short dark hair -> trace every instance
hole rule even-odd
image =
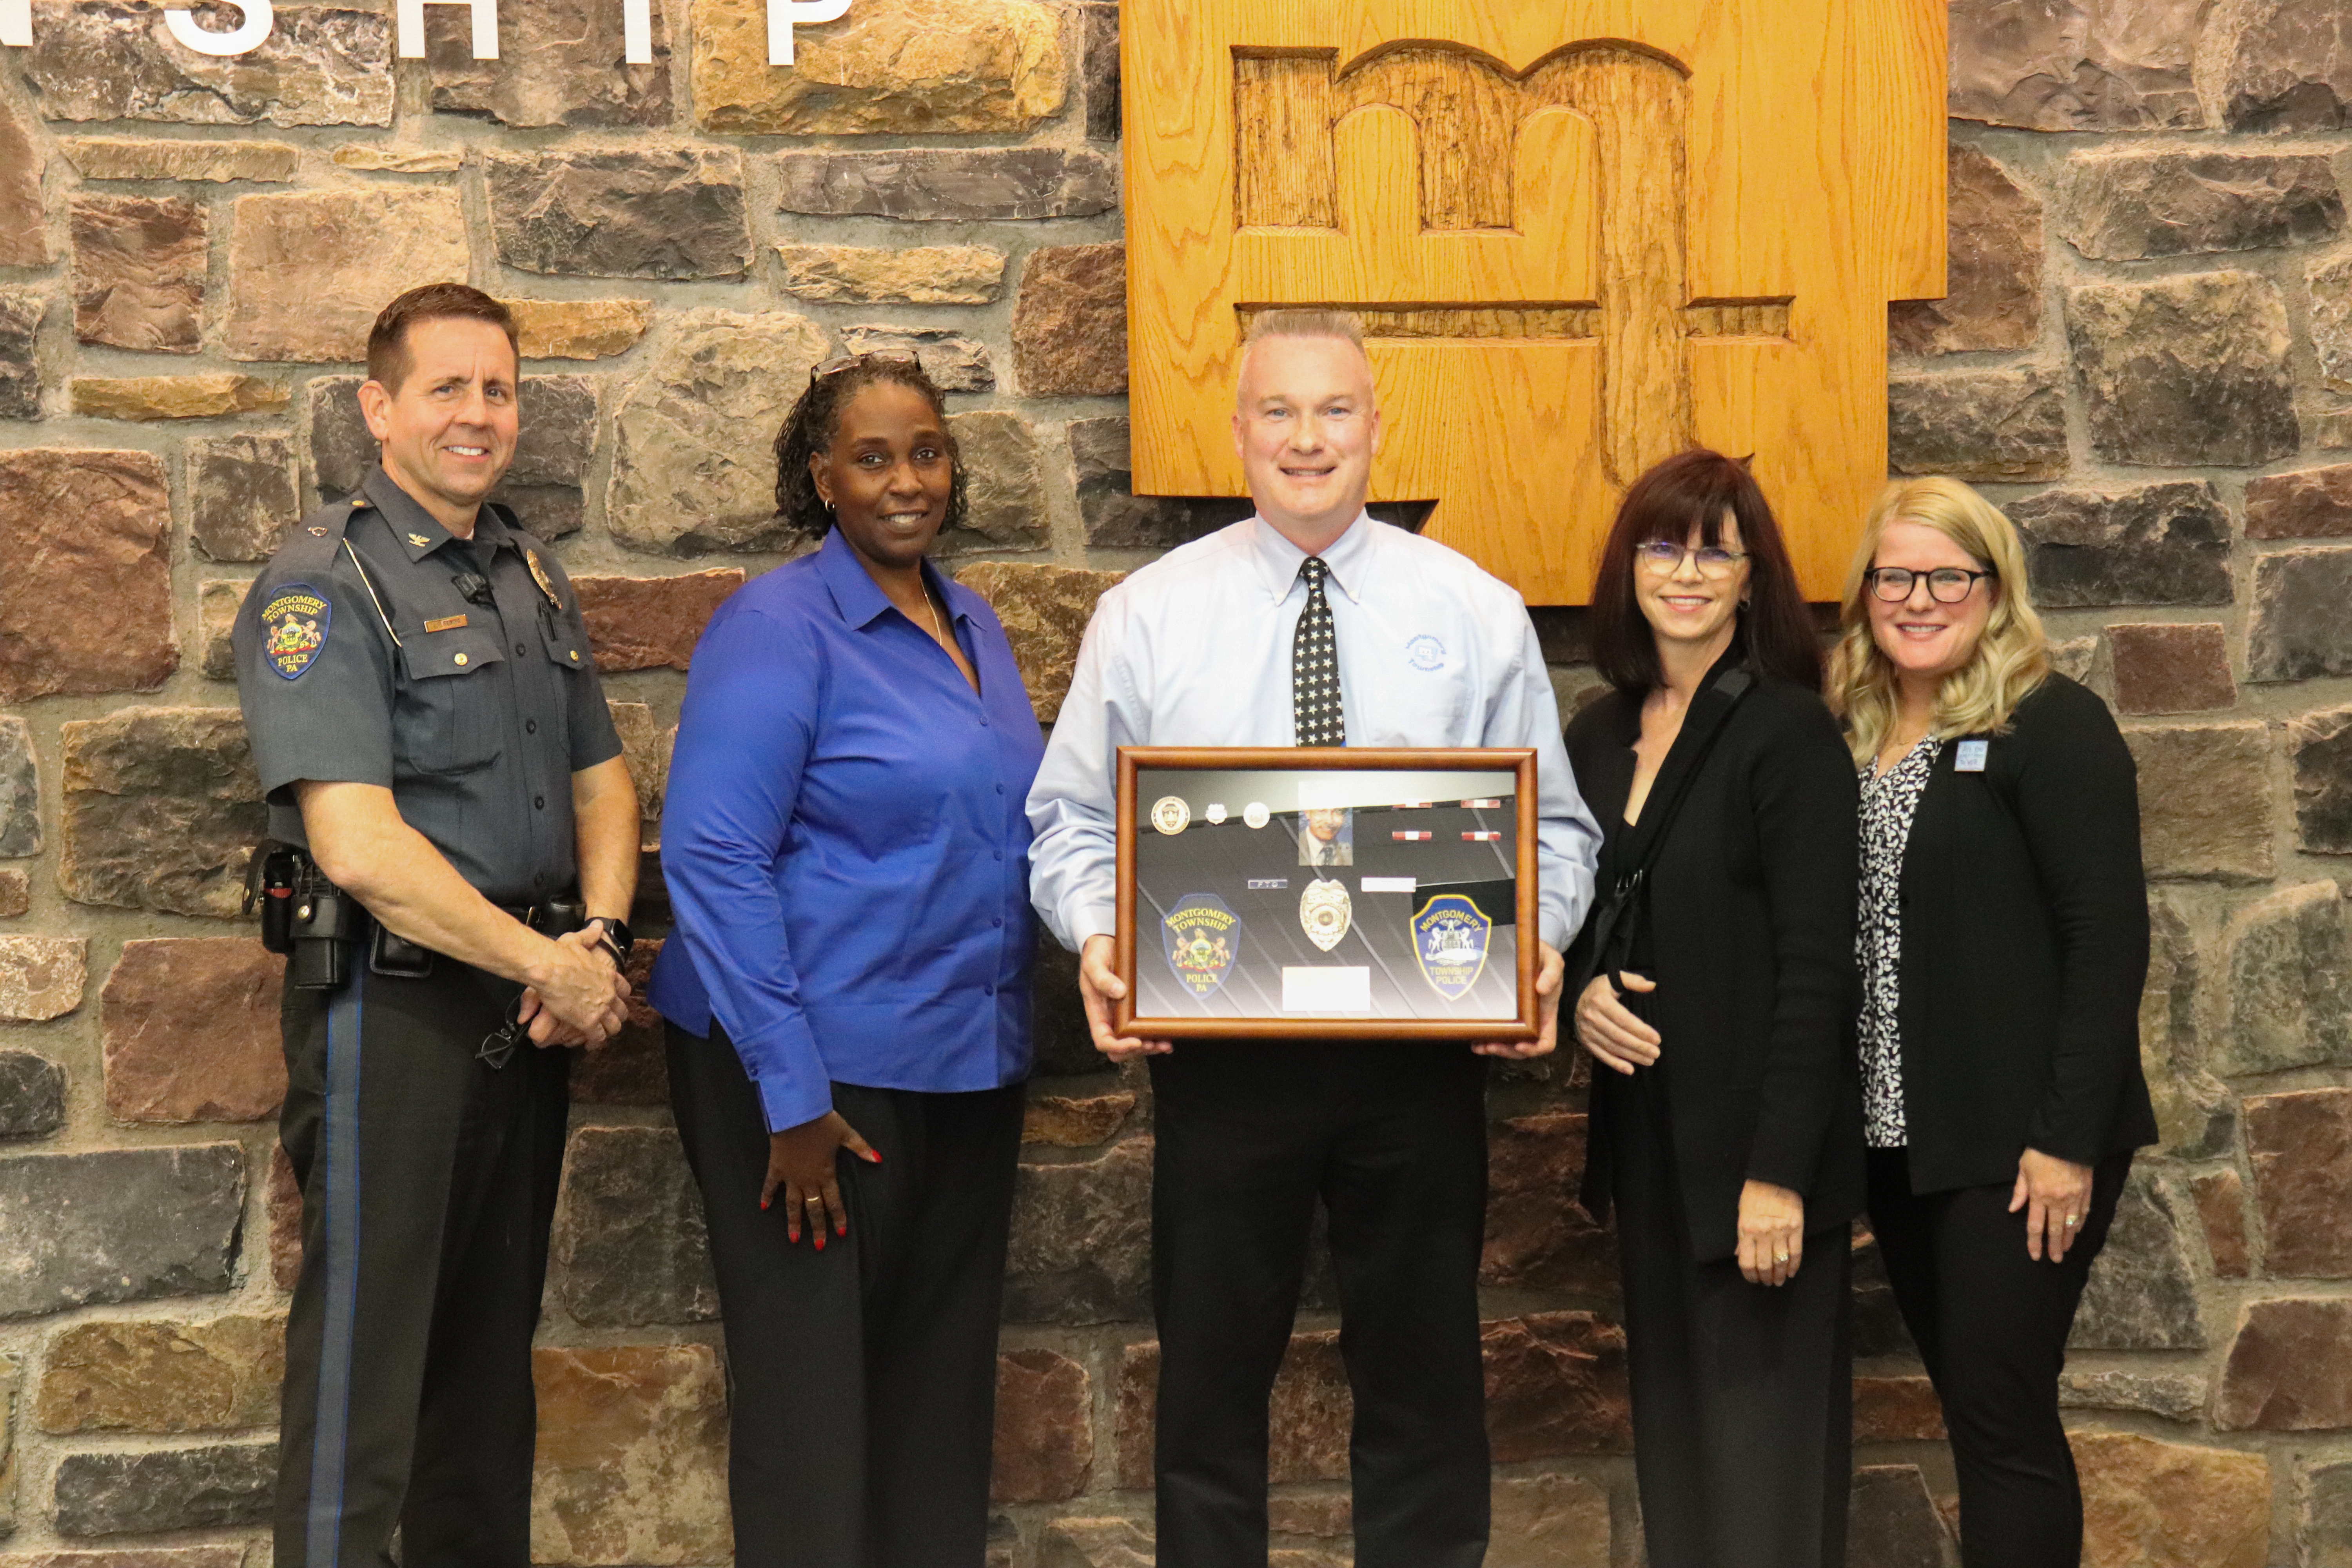
[[[506,304],[480,290],[461,283],[439,282],[406,290],[386,305],[377,317],[369,335],[366,357],[369,378],[395,393],[412,367],[406,343],[409,330],[417,322],[441,319],[471,319],[490,322],[502,330],[520,361],[519,335],[512,312]]]
[[[775,496],[778,512],[788,530],[820,542],[834,525],[834,516],[818,493],[809,463],[814,456],[829,450],[837,434],[842,414],[859,393],[876,384],[899,384],[922,395],[939,418],[950,461],[952,482],[940,532],[961,527],[968,515],[966,474],[940,389],[916,360],[868,355],[813,377],[785,418],[773,440],[777,467]]]
[[[1823,664],[1821,644],[1771,509],[1747,464],[1710,450],[1696,447],[1663,460],[1638,478],[1625,495],[1601,552],[1591,614],[1594,661],[1603,678],[1622,691],[1644,692],[1664,679],[1654,635],[1636,601],[1635,558],[1639,546],[1660,538],[1683,545],[1695,527],[1704,544],[1720,544],[1726,510],[1734,518],[1749,563],[1748,603],[1739,617],[1749,664],[1760,671],[1818,690]]]

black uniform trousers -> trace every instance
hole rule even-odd
[[[708,1040],[669,1026],[667,1060],[676,1122],[702,1194],[724,1320],[730,1379],[730,1496],[738,1568],[981,1568],[986,1554],[999,1315],[1024,1099],[1023,1085],[959,1094],[832,1084],[833,1106],[884,1159],[874,1165],[843,1152],[836,1166],[848,1213],[847,1235],[828,1237],[824,1251],[788,1241],[784,1202],[759,1208],[770,1143],[758,1095],[733,1045],[715,1020]]]
[[[1477,1568],[1488,1536],[1489,1479],[1477,1290],[1486,1186],[1485,1060],[1458,1045],[1419,1042],[1191,1041],[1150,1060],[1154,1093],[1153,1285],[1160,1352],[1156,1442],[1158,1560],[1162,1568],[1264,1568],[1267,1556],[1268,1396],[1293,1329],[1316,1203],[1325,1205],[1342,1319],[1339,1342],[1354,1396],[1351,1470],[1358,1568]]]
[[[1851,1255],[1848,1226],[1842,1223],[1810,1233],[1796,1277],[1779,1288],[1748,1283],[1734,1258],[1695,1261],[1658,1068],[1596,1074],[1595,1095],[1605,1097],[1623,1286],[1637,1477],[1650,1568],[1819,1568],[1845,1561],[1851,1445]]]
[[[346,950],[354,976],[331,994],[287,988],[281,1015],[289,1083],[280,1135],[303,1194],[303,1262],[289,1320],[273,1561],[282,1568],[373,1568],[390,1563],[396,1527],[404,1568],[513,1568],[527,1562],[536,1414],[530,1360],[566,1131],[568,1051],[521,1045],[501,1069],[475,1058],[520,987],[442,956],[426,979],[391,978],[370,973],[364,943]]]
[[[1942,1403],[1958,1482],[1963,1563],[1969,1568],[2076,1568],[2082,1551],[2083,1518],[2078,1479],[2059,1412],[2058,1388],[2068,1335],[2092,1265],[2102,1249],[2129,1171],[2131,1152],[2112,1155],[2095,1166],[2092,1196],[2077,1238],[2060,1263],[2032,1260],[2026,1250],[2026,1208],[2010,1214],[2012,1183],[1913,1194],[1906,1150],[1892,1149],[1869,1152],[1870,1217],[1900,1310]]]

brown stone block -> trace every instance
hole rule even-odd
[[[2305,272],[2310,301],[2308,330],[2326,385],[2338,391],[2352,390],[2352,257],[2326,256],[2311,262]],[[2324,448],[2339,449],[2352,446],[2352,411],[2337,411],[2319,416],[2318,445]]]
[[[42,844],[37,760],[28,723],[15,715],[0,714],[0,857],[16,858],[37,855]]]
[[[668,323],[668,338],[622,399],[614,419],[617,439],[607,499],[607,526],[625,548],[689,556],[713,551],[769,551],[789,542],[776,510],[772,433],[782,416],[777,389],[804,385],[810,372],[830,354],[830,342],[814,324],[797,315],[698,310],[683,313]]]
[[[1275,1485],[1346,1479],[1349,1474],[1349,1444],[1352,1415],[1352,1394],[1339,1349],[1336,1331],[1294,1334],[1286,1349],[1269,1401],[1268,1480]],[[1153,1485],[1157,1396],[1160,1368],[1160,1345],[1153,1342],[1128,1346],[1121,1365],[1117,1426],[1118,1472],[1113,1485],[1121,1489],[1146,1489]]]
[[[2198,1350],[2208,1344],[2200,1305],[2199,1282],[2189,1244],[2190,1205],[2161,1167],[2143,1166],[2129,1174],[2104,1248],[2087,1281],[2067,1344],[2074,1350]]]
[[[1053,721],[1067,691],[1080,642],[1099,597],[1126,574],[1040,564],[988,563],[963,568],[956,579],[988,600],[1004,627],[1037,718],[1045,724]]]
[[[1549,1312],[1487,1323],[1482,1337],[1486,1371],[1486,1422],[1493,1458],[1497,1463],[1574,1454],[1631,1453],[1633,1444],[1623,1330],[1588,1312]]]
[[[2246,483],[2244,525],[2249,539],[2352,538],[2352,464],[2254,478]]]
[[[2343,610],[2352,600],[2352,546],[2297,548],[2264,554],[2256,559],[2248,644],[2248,679],[2252,681],[2290,680],[2352,673],[2352,619]]]
[[[1970,480],[2012,481],[2059,478],[2068,467],[2064,396],[2060,378],[2044,369],[2027,367],[2021,369],[1892,375],[1889,379],[1889,466],[1897,474],[1942,474]]]
[[[996,222],[1099,216],[1119,206],[1117,161],[1097,153],[1034,146],[984,149],[910,149],[881,153],[814,151],[781,153],[774,163],[781,177],[780,210],[787,213],[829,216],[876,216],[911,221]]]
[[[2244,1218],[2242,1182],[2234,1169],[2198,1176],[2191,1184],[2206,1237],[2214,1274],[2220,1278],[2245,1278],[2250,1272],[2249,1247]]]
[[[192,536],[201,556],[211,561],[243,563],[266,561],[273,554],[284,532],[300,512],[291,438],[278,432],[241,432],[228,435],[190,437],[185,444]]]
[[[203,293],[207,268],[207,220],[203,207],[178,198],[77,196],[69,205],[76,332],[81,342],[192,354],[201,348]]]
[[[652,320],[652,304],[637,298],[593,300],[509,300],[506,301],[516,318],[521,357],[590,360],[625,353],[642,338]]]
[[[2133,1412],[2176,1422],[2189,1422],[2201,1417],[2208,1401],[2208,1388],[2202,1376],[2189,1373],[2152,1373],[2125,1371],[2068,1372],[2062,1373],[2059,1391],[2060,1408]]]
[[[1567,1290],[1586,1294],[1615,1294],[1620,1288],[1614,1246],[1607,1230],[1592,1222],[1574,1197],[1587,1152],[1585,1115],[1556,1112],[1504,1121],[1494,1128],[1489,1142],[1489,1191],[1480,1280],[1489,1286]]]
[[[1083,35],[1083,51],[1079,72],[1084,97],[1087,134],[1089,141],[1117,142],[1123,134],[1118,0],[1080,0],[1078,19]]]
[[[27,936],[0,936],[0,1022],[40,1022],[64,1016],[79,1007],[87,978],[87,941],[83,939]]]
[[[2047,131],[2132,131],[2200,129],[2206,123],[2193,77],[2210,0],[2055,0],[2025,12],[2001,0],[1956,0],[1950,10],[1949,112],[1956,118]]]
[[[2298,1468],[2294,1524],[2298,1568],[2352,1568],[2352,1464],[2338,1462],[2307,1462]]]
[[[970,246],[894,248],[785,243],[775,247],[783,268],[782,288],[800,298],[826,302],[933,305],[976,305],[992,302],[1002,293],[1008,258],[993,247]]]
[[[517,127],[562,126],[578,128],[667,126],[672,119],[670,9],[659,0],[649,6],[651,62],[629,65],[625,60],[623,10],[582,0],[503,0],[499,6],[500,58],[495,61],[472,58],[470,16],[457,9],[426,12],[426,55],[432,79],[432,107],[436,111],[481,115]]]
[[[299,1279],[302,1261],[301,1193],[283,1145],[273,1143],[265,1196],[265,1209],[272,1282],[281,1290],[291,1291]]]
[[[1939,1568],[1954,1557],[1944,1523],[1918,1468],[1911,1465],[1858,1467],[1853,1474],[1850,1486],[1847,1560],[1860,1568]]]
[[[1154,1568],[1154,1538],[1147,1529],[1125,1518],[1064,1518],[1048,1524],[1042,1539],[1038,1568]]]
[[[1106,548],[1165,550],[1188,542],[1252,514],[1252,502],[1244,499],[1139,497],[1133,490],[1130,420],[1122,416],[1072,420],[1067,426],[1075,485],[1088,545]]]
[[[68,721],[62,728],[64,749],[62,850],[57,871],[61,890],[79,902],[226,919],[240,918],[245,869],[253,846],[263,837],[267,817],[238,710],[140,707],[121,710],[100,720]]]
[[[348,143],[335,149],[331,161],[340,167],[369,172],[417,174],[454,172],[464,164],[465,153],[463,148],[422,148],[371,143]]]
[[[949,430],[958,445],[966,477],[967,513],[963,527],[942,533],[932,554],[937,561],[978,552],[1039,550],[1050,545],[1049,525],[1045,508],[1042,446],[1034,425],[1020,415],[1005,411],[975,411],[950,416]]]
[[[2336,131],[2352,124],[2352,61],[2343,45],[2342,16],[2334,5],[2305,0],[2252,0],[2230,18],[2238,25],[2221,79],[2224,122],[2231,130],[2281,132]]]
[[[1853,1380],[1853,1440],[1855,1444],[1944,1440],[1948,1436],[1939,1400],[1929,1379],[1923,1375],[1857,1376]]]
[[[42,696],[154,689],[173,671],[179,659],[172,628],[168,545],[170,510],[162,461],[145,452],[37,448],[0,453],[0,558],[11,564],[0,576],[0,703]]]
[[[1050,1321],[1069,1324],[1139,1321],[1148,1316],[1150,1198],[1152,1140],[1132,1136],[1091,1161],[1023,1163],[1017,1173],[1007,1271],[1005,1317],[1012,1321]]]
[[[2229,668],[2226,628],[2220,623],[2189,624],[2117,624],[2105,629],[2112,652],[2117,709],[2127,715],[2169,714],[2228,709],[2236,703],[2236,687]]]
[[[488,153],[483,160],[498,258],[508,267],[541,274],[675,279],[740,277],[747,270],[749,253],[740,155],[733,148]]]
[[[211,374],[187,376],[119,378],[75,377],[70,384],[71,411],[79,415],[139,421],[214,417],[284,407],[289,400],[285,387],[260,378],[233,374]]]
[[[2282,889],[2242,909],[2231,921],[2224,938],[2228,981],[2225,1027],[2214,1044],[2212,1069],[2228,1076],[2252,1075],[2326,1063],[2352,1063],[2352,909],[2334,881],[2320,881]]]
[[[836,23],[794,27],[794,66],[788,71],[769,67],[766,8],[756,0],[695,0],[693,89],[698,122],[708,131],[758,134],[859,134],[1019,133],[1062,110],[1068,74],[1061,47],[1061,16],[1037,0],[872,0]]]
[[[2265,1272],[2275,1278],[2352,1278],[2352,1207],[2345,1204],[2345,1193],[2352,1184],[2352,1089],[2323,1089],[2249,1098],[2243,1104],[2247,1142],[2263,1236]]]
[[[551,1563],[665,1565],[725,1563],[733,1550],[726,1487],[727,1429],[724,1379],[712,1349],[697,1344],[537,1349],[532,1356],[540,1415],[531,1515],[531,1562]]]
[[[0,94],[0,267],[45,268],[50,259],[42,184],[46,160],[35,143],[30,119],[20,112],[13,94]]]
[[[2352,707],[2299,716],[2287,726],[2288,745],[2294,770],[2294,792],[2299,846],[2308,854],[2352,854]]]
[[[551,1240],[554,1272],[553,1298],[580,1325],[600,1329],[715,1321],[720,1311],[701,1198],[675,1130],[660,1126],[582,1126],[572,1135]]]
[[[1092,1097],[1041,1096],[1025,1105],[1022,1142],[1027,1145],[1070,1148],[1092,1147],[1108,1142],[1123,1126],[1135,1109],[1138,1098],[1132,1093],[1121,1092]]]
[[[32,289],[0,289],[0,419],[36,419],[40,414],[39,327],[49,308],[46,295]]]
[[[211,1545],[179,1547],[133,1547],[95,1551],[47,1550],[0,1554],[0,1568],[242,1568],[248,1547],[239,1542]]]
[[[2039,199],[2021,188],[1999,163],[1979,150],[1954,141],[1948,153],[1948,289],[1941,300],[1896,302],[1890,309],[1890,342],[1899,352],[1923,355],[2027,348],[2039,338],[2042,307],[2042,205]]]
[[[236,680],[233,638],[234,623],[251,583],[239,579],[201,581],[198,586],[199,664],[206,679],[227,681]]]
[[[675,743],[676,727],[666,732],[659,729],[647,704],[608,700],[607,704],[638,796],[641,844],[656,847],[671,754]]]
[[[299,157],[299,148],[282,142],[99,138],[71,138],[59,143],[68,160],[85,180],[284,183],[293,179]]]
[[[1269,1531],[1277,1534],[1340,1539],[1352,1533],[1352,1499],[1347,1491],[1271,1496],[1268,1503]]]
[[[1011,328],[1020,391],[1030,396],[1121,396],[1128,392],[1128,360],[1125,247],[1118,243],[1042,247],[1031,253],[1024,270]]]
[[[2352,1428],[2352,1299],[2277,1298],[2251,1302],[2243,1309],[2229,1351],[2211,1423],[2216,1430],[2305,1431]]]
[[[746,580],[740,568],[723,568],[688,574],[651,577],[583,575],[572,578],[599,669],[607,672],[660,668],[687,670],[695,644],[716,609]]]
[[[887,322],[849,325],[842,329],[843,349],[846,354],[879,353],[917,357],[926,374],[945,393],[982,393],[994,390],[998,382],[989,348],[979,341],[946,329],[908,327]]]
[[[26,914],[29,908],[29,879],[22,868],[0,868],[0,918],[16,918]]]
[[[2244,271],[2221,271],[2137,282],[2091,282],[2069,289],[2066,310],[2073,358],[2085,395],[2087,422],[2094,451],[2109,461],[2160,466],[2258,465],[2294,454],[2302,445],[2291,368],[2292,336],[2283,294],[2270,279]]]
[[[2092,151],[2074,159],[2062,225],[2066,238],[2084,256],[2105,260],[2127,260],[2189,254],[2238,251],[2330,239],[2343,229],[2344,203],[2329,161],[2325,155],[2238,153],[2148,153]]]
[[[1608,1568],[1612,1561],[1611,1510],[1608,1490],[1595,1482],[1558,1474],[1494,1479],[1491,1495],[1492,1535],[1484,1568]]]
[[[2126,1432],[2079,1432],[2069,1435],[2084,1495],[2084,1568],[2262,1568],[2268,1561],[2272,1501],[2268,1462],[2262,1454],[2168,1443]]]
[[[169,1434],[236,1430],[276,1424],[284,1370],[284,1317],[232,1316],[198,1322],[151,1321],[89,1322],[71,1327],[49,1342],[36,1414],[41,1430],[55,1435],[104,1432]]]
[[[363,359],[367,334],[382,307],[405,289],[433,281],[466,281],[471,268],[465,218],[455,190],[404,187],[242,196],[233,204],[229,268],[232,288],[223,342],[229,356],[239,360],[354,363]]]
[[[2156,878],[2210,878],[2229,881],[2266,880],[2274,871],[2269,780],[2272,745],[2266,727],[2258,721],[2136,728],[2124,731],[2137,765],[2144,861],[2147,876]]]
[[[106,1100],[110,1118],[126,1122],[254,1121],[275,1114],[286,1093],[287,1077],[278,1021],[285,962],[251,936],[129,941],[100,992]]]
[[[1091,1384],[1084,1366],[1048,1349],[1028,1349],[1006,1352],[998,1359],[991,1500],[997,1503],[1061,1502],[1086,1491],[1092,1477]]]
[[[163,24],[163,6],[149,0],[41,0],[25,67],[48,119],[73,121],[131,120],[242,125],[266,119],[278,125],[390,125],[394,111],[392,13],[320,5],[288,7],[258,47],[237,57],[215,57],[190,50],[172,38]]]

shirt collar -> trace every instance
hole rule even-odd
[[[1360,513],[1338,540],[1319,553],[1328,570],[1328,581],[1341,590],[1352,601],[1360,603],[1381,526],[1367,511]],[[1250,521],[1254,565],[1267,593],[1278,603],[1286,597],[1307,554],[1263,519],[1254,516]]]
[[[395,482],[379,462],[371,468],[360,489],[368,503],[382,514],[394,535],[413,563],[434,552],[456,537]],[[511,535],[491,504],[487,502],[478,510],[474,537],[495,549],[513,544]]]
[[[893,605],[835,526],[828,531],[817,552],[817,568],[845,621],[861,630]],[[968,592],[948,579],[926,558],[921,566],[927,583],[940,602],[947,605],[951,618],[960,622],[971,618]]]

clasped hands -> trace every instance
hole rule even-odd
[[[632,993],[600,931],[583,929],[554,939],[538,973],[522,993],[517,1016],[537,1047],[600,1047],[616,1035],[626,1020],[625,1000]]]
[[[1080,990],[1089,1029],[1096,1048],[1118,1064],[1173,1050],[1171,1042],[1118,1036],[1113,1025],[1113,1004],[1128,995],[1127,987],[1114,968],[1115,942],[1111,936],[1100,933],[1086,940],[1080,954]],[[1515,1059],[1529,1059],[1550,1054],[1556,1047],[1558,1013],[1564,967],[1560,954],[1548,943],[1541,944],[1537,984],[1540,1034],[1534,1041],[1477,1043],[1469,1047],[1476,1054]]]

